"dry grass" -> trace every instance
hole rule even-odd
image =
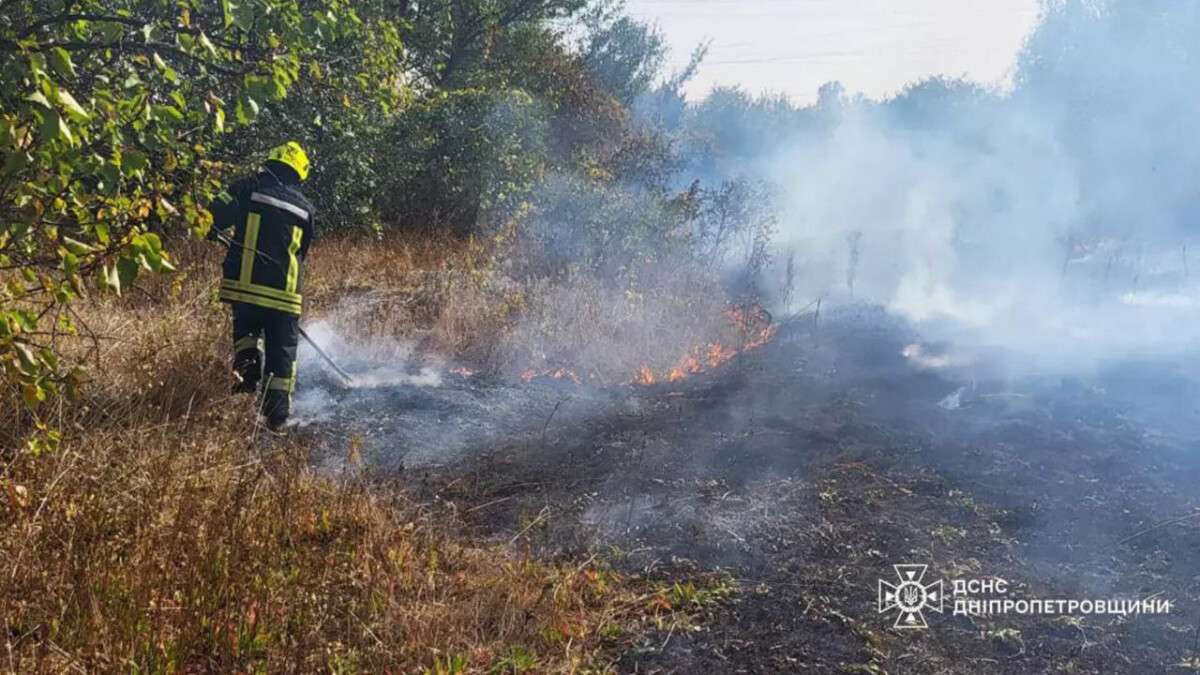
[[[499,273],[497,256],[504,253],[491,242],[479,243],[395,235],[372,244],[352,239],[335,239],[322,242],[310,259],[307,291],[308,302],[344,336],[381,337],[407,341],[417,347],[486,368],[495,346],[495,337],[505,331],[524,295],[516,282]]]
[[[730,319],[728,302],[715,273],[683,260],[643,266],[613,280],[573,271],[554,279],[516,279],[505,271],[508,252],[494,246],[459,242],[430,243],[426,240],[394,238],[368,248],[349,240],[325,242],[313,257],[310,291],[340,334],[397,338],[489,373],[510,376],[563,370],[593,382],[612,384],[632,381],[644,367],[661,377],[689,355],[718,344],[735,349],[750,336]]]
[[[579,379],[609,384],[631,382],[643,368],[660,377],[694,351],[717,343],[734,346],[744,337],[727,315],[728,304],[714,276],[693,267],[662,265],[640,270],[638,274],[617,284],[578,273],[558,282],[540,281],[529,286],[522,314],[499,339],[498,360],[510,369],[543,373],[566,369]]]
[[[569,672],[596,660],[600,634],[626,622],[641,609],[637,598],[609,583],[605,569],[589,565],[578,569],[540,564],[508,551],[465,544],[453,535],[453,525],[396,495],[380,496],[361,484],[311,473],[301,444],[254,444],[252,424],[244,414],[208,410],[191,419],[90,434],[49,457],[23,459],[8,466],[9,480],[26,490],[4,508],[0,608],[8,640],[8,667],[15,672],[60,669],[166,671],[193,669],[225,672],[247,669],[356,672],[415,671],[462,657],[472,670],[488,669],[513,652],[528,654],[540,671]]]
[[[58,451],[36,457],[20,449],[19,413],[12,398],[0,417],[7,431],[0,454],[0,622],[5,635],[0,667],[15,671],[101,671],[570,672],[604,668],[604,640],[664,611],[660,595],[655,603],[601,564],[544,564],[502,546],[465,541],[451,516],[411,502],[396,490],[368,484],[353,473],[339,476],[313,471],[305,438],[265,440],[257,428],[250,399],[228,397],[226,318],[214,295],[215,255],[185,246],[185,273],[144,284],[144,290],[118,301],[96,301],[81,307],[81,319],[102,339],[75,345],[94,365],[85,400],[57,410],[65,436]],[[357,326],[363,331],[418,332],[460,354],[485,349],[480,327],[516,314],[527,300],[510,298],[474,266],[452,269],[476,255],[466,247],[452,257],[436,257],[436,243],[373,245],[328,241],[312,262],[310,288],[318,306],[331,307],[340,293],[391,293],[394,301],[378,303],[376,323]],[[428,278],[414,284],[413,268],[446,270],[431,299]],[[356,460],[355,448],[346,448],[350,467]]]

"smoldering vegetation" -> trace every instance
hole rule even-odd
[[[755,97],[736,89],[720,89],[676,115],[662,114],[685,149],[681,184],[696,177],[712,184],[740,181],[766,184],[776,197],[778,221],[771,248],[775,263],[759,281],[775,291],[775,307],[786,312],[818,299],[874,301],[918,323],[931,335],[1020,351],[1020,363],[1067,370],[1087,368],[1110,358],[1187,351],[1199,336],[1192,314],[1196,297],[1192,240],[1198,218],[1195,180],[1200,154],[1194,131],[1198,98],[1195,34],[1200,16],[1195,3],[1066,0],[1045,3],[1041,20],[1019,56],[1011,86],[992,89],[964,80],[939,77],[912,84],[888,101],[866,100],[834,82],[822,88],[816,104],[801,108],[778,96]],[[646,102],[650,110],[677,110],[668,98]]]
[[[630,408],[632,389],[681,380],[725,364],[745,350],[762,344],[773,329],[765,315],[731,304],[718,275],[697,266],[692,259],[680,256],[671,264],[639,264],[616,277],[573,267],[553,276],[520,277],[513,271],[473,262],[470,249],[455,258],[455,269],[410,275],[383,274],[373,288],[348,291],[316,321],[308,323],[308,332],[326,354],[350,374],[350,382],[337,375],[310,344],[300,347],[300,391],[296,397],[296,425],[330,435],[329,447],[340,447],[348,440],[363,447],[377,470],[445,464],[487,452],[497,444],[519,438],[544,439],[547,426],[590,422]],[[320,274],[328,261],[321,252],[313,262]],[[403,253],[403,246],[383,244],[394,253]]]
[[[812,106],[720,88],[701,101],[686,102],[679,91],[691,72],[661,77],[658,86],[599,55],[618,46],[650,59],[661,46],[652,30],[624,27],[623,42],[612,37],[617,24],[597,22],[584,42],[593,76],[626,82],[631,115],[604,119],[623,134],[618,143],[596,141],[603,125],[566,120],[532,98],[510,97],[488,108],[484,125],[515,148],[555,148],[568,137],[602,155],[604,165],[525,173],[525,191],[489,201],[491,248],[470,253],[449,269],[427,272],[414,290],[394,295],[367,287],[342,289],[329,336],[338,357],[363,372],[363,382],[428,385],[470,375],[512,382],[547,379],[601,386],[626,385],[647,371],[664,380],[694,353],[747,341],[746,328],[728,320],[730,307],[765,305],[778,319],[851,303],[877,304],[911,324],[916,336],[901,354],[915,367],[971,379],[1102,375],[1129,362],[1177,359],[1193,350],[1200,326],[1192,317],[1198,291],[1190,248],[1200,147],[1189,133],[1196,104],[1194,44],[1187,38],[1200,19],[1194,6],[1177,2],[1049,2],[1018,59],[1011,85],[997,89],[943,76],[912,84],[887,101],[867,100],[831,82]],[[389,339],[402,345],[391,357],[378,351]],[[319,373],[319,362],[309,357],[304,371]]]
[[[1191,319],[1197,297],[1194,229],[1200,146],[1192,132],[1197,103],[1194,32],[1200,19],[1192,3],[1066,0],[1046,2],[1041,19],[1018,58],[1011,84],[995,88],[944,76],[910,84],[887,101],[868,100],[830,82],[813,105],[799,107],[783,97],[719,88],[700,101],[685,102],[680,90],[694,70],[672,75],[660,72],[661,40],[653,30],[599,17],[583,31],[580,48],[593,77],[619,83],[630,115],[594,113],[586,124],[521,95],[485,105],[484,126],[511,150],[552,152],[566,142],[586,146],[599,164],[521,169],[523,184],[504,193],[497,174],[485,179],[487,233],[511,228],[500,276],[479,287],[478,305],[504,306],[517,320],[495,347],[471,357],[494,372],[571,370],[612,384],[643,364],[668,371],[679,350],[731,339],[718,307],[723,303],[762,302],[780,316],[846,302],[876,303],[917,324],[930,340],[950,340],[967,352],[1007,353],[1013,373],[1089,371],[1108,361],[1186,353],[1200,336],[1200,324]],[[655,87],[645,70],[659,72]],[[468,301],[460,314],[478,312]]]

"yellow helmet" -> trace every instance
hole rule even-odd
[[[299,143],[295,141],[290,141],[271,150],[267,159],[280,162],[292,168],[303,182],[308,178],[310,167],[310,162],[306,153]]]

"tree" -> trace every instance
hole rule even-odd
[[[593,7],[586,19],[587,33],[581,50],[584,63],[599,85],[614,95],[626,105],[632,105],[637,98],[646,93],[660,73],[665,59],[666,49],[661,31],[649,25],[637,21],[620,13],[624,8],[624,2],[614,3],[603,2]]]
[[[79,330],[70,300],[98,289],[121,293],[143,271],[167,271],[173,267],[163,237],[207,231],[212,219],[205,207],[237,161],[221,149],[227,133],[250,130],[264,106],[279,103],[300,80],[323,72],[331,55],[326,45],[350,39],[363,26],[348,2],[341,0],[224,0],[218,4],[199,0],[0,0],[0,274],[0,365],[6,378],[17,385],[35,415],[41,402],[79,384],[79,370],[61,367],[55,349],[59,337]]]
[[[586,5],[587,0],[430,0],[406,5],[409,29],[403,37],[412,48],[412,67],[419,77],[431,86],[448,90],[482,85],[479,76],[488,74],[487,61],[496,45],[521,27],[571,17]]]
[[[583,171],[593,180],[607,180],[628,167],[650,176],[652,167],[634,157],[641,148],[654,149],[654,143],[632,125],[628,108],[616,91],[590,68],[584,46],[570,40],[563,17],[578,17],[586,2],[559,0],[536,3],[511,1],[498,3],[460,2],[424,5],[413,12],[413,23],[405,32],[423,93],[395,119],[389,146],[395,158],[383,210],[391,221],[461,234],[472,232],[489,222],[503,219],[532,195],[534,188],[552,175]],[[618,81],[633,74],[649,83],[658,67],[653,58],[647,63],[621,62],[625,75],[613,74]],[[488,26],[470,48],[452,34],[480,24]],[[641,86],[626,79],[623,85],[630,96]],[[596,8],[581,16],[595,17]],[[620,19],[610,17],[605,28]],[[605,0],[596,7],[612,6]]]

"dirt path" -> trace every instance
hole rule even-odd
[[[497,431],[473,439],[445,465],[409,467],[402,480],[428,498],[449,501],[481,536],[505,537],[549,556],[606,555],[624,569],[665,579],[719,570],[738,587],[730,599],[703,607],[702,629],[628,637],[617,646],[622,672],[1113,673],[1184,672],[1196,653],[1200,582],[1200,423],[1193,401],[1200,401],[1200,379],[1173,367],[1149,364],[1108,370],[1090,379],[966,380],[970,373],[923,371],[901,353],[916,337],[873,311],[847,312],[816,327],[810,321],[785,325],[774,342],[723,369],[667,387],[595,393],[559,383],[532,387]],[[878,580],[896,582],[892,564],[928,564],[930,582],[1002,577],[1008,584],[1004,598],[1171,600],[1172,612],[1166,616],[1059,615],[956,616],[949,596],[942,614],[926,610],[927,630],[893,630],[894,613],[878,613]],[[515,394],[503,388],[488,395],[510,402]]]

